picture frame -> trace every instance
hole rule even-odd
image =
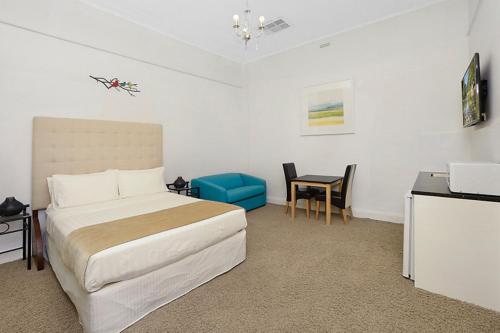
[[[355,122],[354,103],[353,80],[345,80],[331,83],[308,87],[303,90],[302,101],[302,106],[300,112],[300,134],[304,136],[313,135],[326,135],[349,134],[355,133]]]

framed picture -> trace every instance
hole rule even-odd
[[[300,115],[301,131],[301,135],[327,135],[355,133],[355,125],[353,93],[353,84],[352,80],[347,80],[334,83],[310,87],[304,89],[303,98],[303,104]]]

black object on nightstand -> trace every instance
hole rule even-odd
[[[200,196],[200,188],[198,187],[190,187],[189,185],[189,181],[187,181],[184,188],[178,188],[173,184],[175,183],[170,184],[166,184],[169,191],[171,192],[175,192],[178,194],[182,194],[180,193],[184,192],[186,196],[190,196],[192,197],[199,198]]]
[[[23,251],[23,260],[27,260],[27,269],[30,270],[31,268],[31,258],[32,254],[31,247],[31,231],[32,219],[31,215],[26,211],[29,205],[25,205],[21,213],[13,216],[0,217],[0,236],[18,232],[22,231],[23,235],[22,247],[15,248],[0,252],[2,254],[22,249]],[[10,230],[10,226],[9,223],[22,220],[22,229]]]

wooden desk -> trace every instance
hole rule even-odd
[[[298,177],[291,180],[292,209],[291,212],[293,222],[295,218],[296,202],[296,189],[297,185],[318,187],[325,188],[326,194],[326,224],[329,225],[331,224],[331,191],[333,186],[340,185],[343,177],[335,176],[311,175],[307,175]]]

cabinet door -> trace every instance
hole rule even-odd
[[[414,200],[415,247],[415,286],[430,291],[500,311],[500,203],[472,200],[457,199],[429,196],[415,195]]]

